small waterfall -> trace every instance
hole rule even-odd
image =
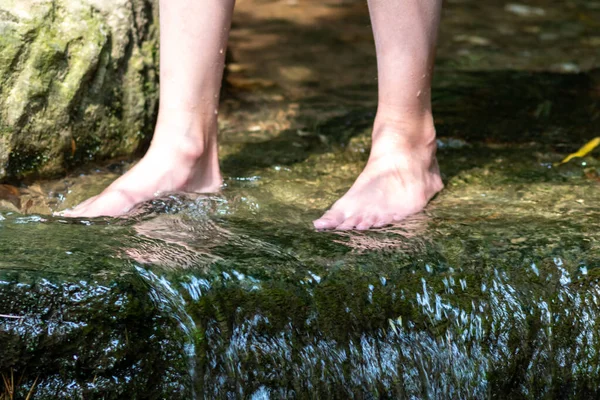
[[[149,289],[149,294],[152,300],[161,312],[167,313],[177,320],[179,326],[187,339],[184,348],[188,362],[188,367],[191,385],[190,386],[192,398],[194,400],[198,398],[195,388],[196,376],[196,348],[194,334],[196,330],[196,324],[186,310],[186,302],[182,296],[165,277],[160,277],[151,271],[136,265],[135,268],[142,279],[148,283]]]

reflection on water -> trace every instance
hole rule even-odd
[[[391,226],[383,227],[368,233],[362,233],[359,231],[336,231],[330,232],[341,237],[333,242],[343,244],[357,252],[380,251],[402,251],[415,253],[424,249],[426,244],[430,239],[426,228],[430,219],[426,213],[410,216],[406,219]]]

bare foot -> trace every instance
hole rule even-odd
[[[201,126],[184,118],[165,118],[163,122],[159,121],[152,144],[144,157],[130,170],[114,182],[100,194],[87,200],[74,208],[58,214],[68,217],[118,216],[124,214],[137,204],[155,197],[163,193],[178,191],[205,193],[219,191],[222,181],[218,161],[216,138],[216,126],[214,133],[206,134]]]
[[[313,221],[316,229],[363,230],[384,226],[403,219],[412,214],[422,211],[432,197],[444,187],[442,182],[435,154],[436,150],[435,133],[432,119],[429,114],[424,120],[413,123],[375,123],[372,149],[366,167],[346,194],[340,199],[320,219]]]

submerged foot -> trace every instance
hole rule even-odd
[[[67,217],[82,217],[115,216],[124,214],[137,204],[151,199],[165,193],[177,191],[204,193],[215,192],[219,190],[222,183],[218,162],[216,142],[202,139],[208,137],[213,137],[217,135],[204,135],[197,132],[199,128],[192,123],[188,122],[162,124],[159,122],[152,145],[144,157],[129,171],[114,182],[100,194],[87,200],[70,210],[66,210],[60,214]]]
[[[422,211],[433,196],[443,188],[442,182],[435,154],[436,150],[435,132],[431,115],[421,121],[410,123],[376,124],[373,136],[373,144],[367,165],[348,192],[333,205],[321,218],[313,222],[316,229],[364,230],[384,226],[403,219],[410,215]]]

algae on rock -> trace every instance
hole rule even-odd
[[[151,0],[6,0],[0,4],[0,178],[20,178],[28,175],[47,176],[62,172],[66,167],[89,160],[129,154],[136,150],[146,135],[151,133],[155,115],[158,95],[157,58],[158,35],[157,28],[157,5]]]

